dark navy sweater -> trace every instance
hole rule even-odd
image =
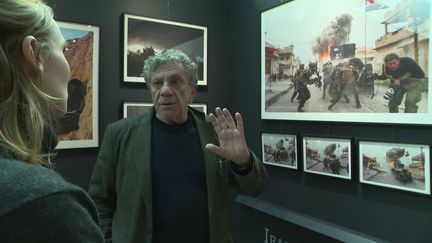
[[[152,146],[151,150],[152,172],[153,216],[154,233],[153,234],[153,243],[185,242],[192,243],[203,243],[208,242],[209,236],[209,227],[207,193],[204,159],[196,127],[190,113],[188,120],[183,124],[171,126],[160,121],[155,117],[152,122]]]

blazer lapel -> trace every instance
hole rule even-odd
[[[152,218],[152,190],[151,159],[151,123],[154,112],[153,107],[150,111],[146,112],[143,116],[139,118],[137,126],[134,132],[132,142],[129,146],[132,146],[131,153],[131,160],[134,161],[135,165],[137,169],[138,181],[145,207],[148,211],[149,218]]]
[[[208,202],[209,216],[211,216],[214,205],[215,196],[216,190],[216,185],[217,169],[218,167],[216,155],[208,151],[205,147],[206,144],[211,143],[218,144],[217,140],[216,140],[212,126],[203,119],[196,116],[192,110],[192,112],[198,132],[204,159],[205,163],[207,188]]]

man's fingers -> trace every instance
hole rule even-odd
[[[209,114],[210,121],[212,124],[217,134],[219,134],[220,133],[222,129],[221,125],[218,120],[216,116],[212,113]]]
[[[237,130],[242,134],[244,134],[244,127],[243,120],[241,114],[237,112],[235,115],[237,123]]]
[[[236,128],[236,126],[233,118],[230,112],[227,108],[224,108],[223,111],[224,116],[227,123],[228,128]]]
[[[240,133],[244,134],[244,125],[242,117],[240,113],[235,113],[235,121],[229,110],[226,108],[220,109],[222,108],[218,107],[215,110],[215,115],[211,113],[209,116],[210,116],[210,120],[215,128],[217,133],[222,132],[222,130],[227,129],[235,129],[239,131]]]
[[[221,157],[223,157],[223,155],[222,148],[210,143],[208,144],[206,144],[205,148],[211,152]]]
[[[222,127],[223,128],[229,128],[229,126],[224,114],[221,108],[219,107],[218,106],[215,110],[217,117],[218,120]]]

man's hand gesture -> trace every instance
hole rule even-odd
[[[244,133],[243,121],[241,115],[238,113],[235,114],[236,122],[235,122],[228,109],[218,107],[215,109],[216,117],[212,112],[209,116],[212,124],[217,134],[219,141],[220,146],[213,144],[207,144],[206,149],[227,160],[231,161],[240,166],[246,166],[249,160],[250,154],[245,140]]]

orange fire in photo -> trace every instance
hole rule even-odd
[[[319,58],[321,62],[323,62],[327,61],[331,59],[331,50],[333,46],[330,42],[325,49],[319,54]]]

